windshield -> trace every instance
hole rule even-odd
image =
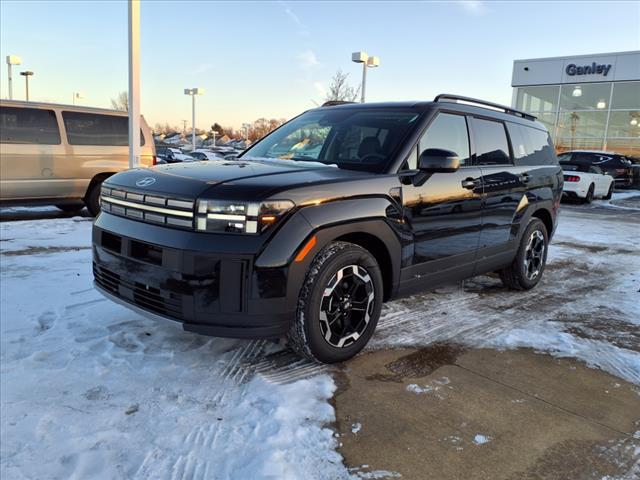
[[[347,169],[367,171],[377,173],[384,171],[393,155],[403,140],[416,123],[419,114],[410,110],[394,109],[334,109],[324,109],[305,113],[289,122],[257,143],[244,153],[242,158],[255,158],[310,162]]]

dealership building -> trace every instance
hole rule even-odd
[[[640,157],[640,51],[521,60],[514,61],[512,79],[513,94],[512,105],[516,108],[535,115],[549,129],[558,151],[577,149],[591,149],[612,151]]]

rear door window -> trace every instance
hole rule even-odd
[[[65,111],[62,114],[67,134],[68,143],[72,145],[115,146],[128,146],[128,117],[113,115]],[[141,129],[140,136],[140,146],[145,144],[144,134]]]
[[[59,145],[61,142],[59,129],[56,117],[53,110],[38,109],[32,108],[0,107],[0,143],[19,144]]]
[[[477,165],[506,165],[511,164],[509,146],[505,129],[504,124],[500,122],[482,119],[474,118],[473,123],[474,138],[476,150]]]

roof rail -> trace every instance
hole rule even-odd
[[[508,114],[517,116],[531,120],[536,120],[537,117],[528,113],[524,112],[502,105],[486,101],[458,95],[448,94],[439,94],[434,98],[434,102],[444,101],[448,100],[459,101],[475,104],[482,106],[486,106],[503,111]]]
[[[352,104],[357,102],[349,101],[335,100],[331,100],[326,102],[321,105],[323,107],[338,106],[336,105]]]

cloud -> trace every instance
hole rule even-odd
[[[289,18],[297,28],[297,33],[302,36],[308,36],[310,32],[309,33],[308,27],[304,24],[300,18],[285,2],[282,1],[278,3],[284,7],[284,12]]]
[[[311,70],[321,66],[321,64],[318,60],[316,55],[314,51],[310,49],[308,49],[298,54],[297,58],[299,65],[303,70]]]
[[[467,13],[476,16],[483,15],[487,10],[486,5],[484,1],[478,0],[461,0],[456,3]]]
[[[209,63],[205,63],[198,65],[195,69],[191,71],[191,75],[198,75],[206,72],[212,69],[213,65]]]

